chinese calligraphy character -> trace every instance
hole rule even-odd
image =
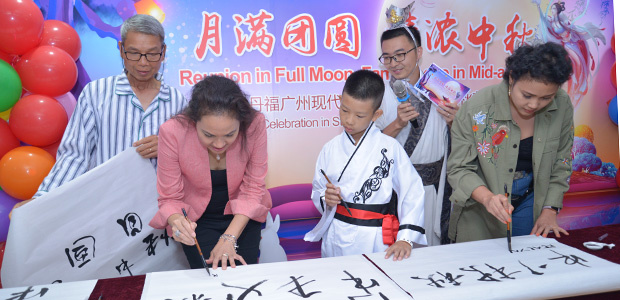
[[[428,52],[432,52],[439,49],[441,54],[444,55],[452,48],[454,48],[461,52],[464,48],[462,44],[457,40],[459,36],[457,31],[453,29],[458,23],[456,19],[451,17],[451,11],[446,11],[444,20],[436,20],[434,25],[430,33],[426,33]],[[429,26],[431,22],[429,19],[425,21]]]
[[[423,278],[416,276],[410,278],[414,279],[423,280],[428,280],[431,282],[426,285],[439,288],[444,288],[444,286],[440,285],[446,282],[443,280],[437,280],[433,279],[433,276],[436,274],[430,274],[427,278]]]
[[[438,274],[442,276],[445,280],[441,279],[437,280],[433,279],[434,274],[430,274],[427,278],[413,277],[410,278],[414,279],[428,280],[430,281],[429,286],[433,286],[439,288],[445,288],[441,284],[449,283],[455,286],[457,286],[461,285],[461,282],[456,281],[460,278],[464,276],[465,275],[457,275],[455,278],[451,273],[447,272],[446,274],[439,273],[441,272],[435,272]]]
[[[545,273],[538,272],[534,270],[528,266],[523,263],[519,260],[518,262],[525,267],[534,275],[542,275]],[[546,263],[545,265],[541,265],[540,268],[546,268]]]
[[[273,50],[273,46],[275,37],[267,31],[265,22],[273,20],[274,16],[262,9],[258,15],[247,14],[247,18],[245,19],[240,15],[237,14],[233,15],[233,19],[235,20],[236,24],[234,28],[237,43],[235,47],[235,53],[240,56],[247,51],[257,50],[267,57],[271,57]],[[247,24],[251,35],[246,35],[240,27],[243,24]]]
[[[503,40],[504,46],[504,51],[510,55],[514,52],[515,45],[520,45],[524,43],[527,37],[533,35],[533,29],[527,29],[527,23],[523,22],[522,26],[522,30],[520,34],[516,31],[516,25],[520,19],[520,15],[516,12],[513,19],[506,27],[506,31],[509,35]]]
[[[588,261],[575,255],[565,255],[557,252],[553,250],[549,250],[561,256],[553,258],[549,258],[549,260],[561,259],[563,258],[565,264],[570,265],[578,264],[586,267],[590,267],[589,266],[582,263],[580,261],[588,262]]]
[[[307,56],[315,55],[317,51],[316,28],[314,18],[308,14],[300,14],[286,22],[281,40],[282,44],[285,49],[290,49],[302,55]]]
[[[70,252],[69,248],[65,248],[65,252],[67,256],[72,267],[76,266],[75,265],[74,260],[82,263],[77,267],[80,268],[87,263],[91,261],[91,254],[89,254],[89,249],[92,248],[92,258],[96,257],[95,256],[95,238],[92,236],[85,236],[80,238],[73,243],[73,246],[78,245],[71,250],[72,254]]]
[[[514,277],[510,277],[510,275],[515,274],[520,272],[522,271],[517,271],[507,274],[504,271],[505,268],[504,267],[496,268],[488,264],[484,264],[486,265],[497,273],[501,274],[502,275],[501,279],[515,279]]]
[[[487,49],[488,45],[492,40],[492,36],[496,30],[496,26],[492,23],[487,23],[487,16],[482,16],[481,20],[481,24],[474,30],[471,23],[469,23],[469,30],[467,40],[469,44],[475,47],[480,47],[480,55],[479,57],[481,62],[485,62],[487,58]]]
[[[349,276],[349,278],[340,279],[343,281],[353,281],[355,284],[355,288],[365,290],[363,291],[367,294],[366,295],[360,296],[349,296],[349,299],[353,300],[354,299],[360,297],[366,297],[370,295],[374,295],[369,291],[369,289],[379,285],[377,281],[374,279],[370,279],[370,285],[366,286],[363,285],[362,280],[361,278],[357,277],[355,277],[347,271],[343,269],[343,272]],[[384,296],[380,291],[378,294],[381,298],[382,299],[388,299],[388,298]]]
[[[160,240],[166,241],[165,242],[166,246],[169,246],[169,237],[166,230],[163,230],[163,232],[160,236]]]
[[[298,279],[300,279],[304,276],[295,277],[290,275],[291,280],[292,281],[280,287],[281,288],[290,284],[294,284],[295,287],[293,289],[289,290],[289,292],[295,295],[299,296],[303,298],[308,298],[313,295],[318,293],[322,293],[320,291],[316,291],[308,293],[305,292],[302,287],[306,285],[315,281],[316,280],[312,280],[302,284],[299,283]]]
[[[473,266],[469,266],[469,269],[463,268],[458,268],[463,271],[477,272],[481,274],[483,276],[480,278],[476,280],[480,281],[489,281],[500,282],[500,280],[498,279],[493,278],[491,273],[487,273],[477,269]]]
[[[344,54],[356,59],[359,58],[361,50],[361,37],[359,21],[355,15],[348,13],[337,15],[327,20],[326,23],[324,45],[325,49],[332,49],[334,52]]]
[[[198,61],[203,61],[208,51],[211,50],[215,56],[220,56],[222,52],[222,48],[221,29],[221,17],[218,13],[214,13],[210,14],[203,11],[202,29],[199,41],[194,49],[194,53]]]
[[[134,236],[138,233],[142,231],[142,222],[140,216],[135,213],[127,213],[123,219],[117,219],[117,223],[123,228],[127,236]]]
[[[256,290],[256,286],[257,287],[261,284],[267,281],[268,280],[263,280],[253,285],[248,288],[233,286],[222,283],[222,286],[227,287],[229,287],[241,289],[245,289],[245,291],[236,299],[239,300],[244,300],[246,296],[252,292],[257,292],[258,296],[262,296],[262,293],[258,290]],[[227,300],[232,300],[233,298],[232,294],[228,294],[227,296]]]
[[[34,291],[31,286],[27,287],[25,291],[13,293],[10,295],[14,297],[8,298],[5,300],[23,300],[33,298],[38,295],[40,297],[39,298],[44,296],[47,292],[50,289],[46,288],[41,288],[41,289],[38,294],[34,294],[29,297],[27,297],[29,293],[34,292]]]
[[[146,247],[147,254],[148,256],[155,255],[155,250],[157,243],[157,239],[160,237],[154,236],[153,232],[143,239],[143,243],[147,244],[147,249]]]
[[[128,261],[121,259],[121,264],[115,267],[119,273],[120,274],[122,274],[122,271],[126,271],[128,272],[130,276],[134,276],[133,275],[130,270],[130,266],[131,267],[134,265],[128,265]]]

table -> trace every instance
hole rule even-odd
[[[570,236],[565,236],[557,239],[559,242],[615,263],[620,264],[620,224],[611,225],[587,228],[569,231]],[[101,295],[104,300],[122,299],[123,300],[140,300],[145,279],[145,275],[105,279],[99,279],[88,300],[98,300]],[[583,246],[583,242],[590,241],[598,241],[598,237],[606,233],[609,234],[602,242],[619,244],[611,250],[606,248],[603,250],[589,250]],[[574,300],[595,299],[620,299],[620,290],[613,292],[565,298]]]

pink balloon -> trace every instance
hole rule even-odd
[[[70,119],[73,112],[75,108],[77,103],[75,98],[71,92],[67,92],[67,93],[60,96],[54,98],[63,106],[67,114],[68,119]]]

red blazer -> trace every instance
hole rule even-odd
[[[158,201],[159,210],[148,225],[160,229],[168,226],[167,218],[174,213],[182,214],[181,208],[185,208],[190,220],[195,221],[203,214],[210,200],[212,193],[209,158],[207,150],[200,144],[195,124],[177,119],[171,119],[162,124],[159,130],[157,179]],[[241,146],[242,136],[240,134],[226,152],[226,163],[229,200],[225,208],[224,214],[241,214],[259,222],[265,222],[266,216],[272,205],[271,197],[265,186],[265,177],[267,173],[267,136],[264,114],[258,113],[246,132],[245,150]]]

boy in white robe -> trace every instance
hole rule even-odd
[[[424,233],[424,191],[421,180],[402,147],[395,139],[384,134],[374,125],[374,121],[382,114],[380,107],[385,87],[381,77],[373,72],[360,69],[349,76],[344,86],[339,113],[344,132],[325,144],[318,157],[313,183],[312,199],[316,207],[323,215],[318,225],[304,237],[306,241],[323,240],[321,249],[322,257],[349,255],[386,251],[386,259],[394,254],[394,261],[409,257],[414,243],[425,245],[426,239]],[[397,196],[396,203],[391,202],[393,190]],[[323,171],[333,184],[329,184],[322,172]]]

